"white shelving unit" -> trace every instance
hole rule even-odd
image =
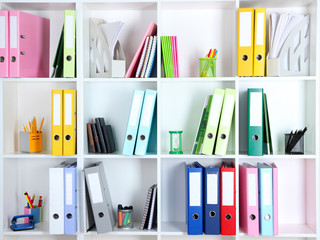
[[[320,0],[141,0],[42,0],[0,0],[0,10],[21,10],[50,19],[50,67],[54,58],[63,22],[63,10],[76,9],[77,51],[77,79],[29,78],[0,78],[0,240],[97,240],[101,239],[130,240],[211,240],[215,239],[238,240],[253,239],[242,232],[238,226],[236,236],[187,236],[185,218],[186,214],[184,162],[198,161],[205,166],[223,161],[232,162],[236,165],[237,187],[237,227],[239,223],[239,186],[238,176],[239,164],[246,162],[254,164],[258,162],[275,162],[279,169],[279,239],[305,239],[320,240],[320,208],[319,123],[320,35]],[[237,10],[241,7],[267,7],[267,18],[272,11],[310,14],[310,76],[278,77],[237,77]],[[114,78],[106,79],[89,78],[89,21],[91,17],[102,18],[109,22],[122,20],[125,24],[119,38],[125,53],[128,67],[151,20],[158,25],[158,44],[162,35],[177,35],[180,78],[169,79],[161,77],[161,48],[157,49],[157,78],[139,79]],[[112,233],[97,235],[96,231],[85,232],[85,191],[81,171],[91,164],[103,160],[115,211],[118,204],[134,206],[135,229],[127,231],[115,229]],[[214,88],[233,88],[237,90],[235,112],[226,156],[190,155],[204,101],[207,95],[212,94]],[[48,229],[49,210],[48,195],[48,169],[65,160],[78,160],[78,233],[74,235],[50,235]],[[121,155],[133,89],[157,89],[157,126],[149,152],[155,153],[145,156],[125,156]],[[77,89],[77,155],[69,157],[51,156],[51,89]],[[247,88],[263,88],[267,94],[273,144],[275,154],[258,157],[247,156]],[[88,154],[86,122],[95,117],[104,117],[107,123],[112,125],[115,136],[117,152],[113,154]],[[43,220],[34,231],[11,232],[9,222],[14,215],[22,214],[25,203],[24,191],[44,195]],[[43,129],[43,152],[38,154],[23,154],[19,152],[18,134],[23,128],[23,124],[34,115],[45,118]],[[150,231],[138,231],[148,189],[154,183],[158,183],[158,228]],[[309,125],[305,138],[305,155],[285,155],[284,150],[284,133]],[[199,58],[204,56],[210,48],[218,48],[217,78],[199,78]],[[183,130],[183,155],[169,155],[169,130]]]

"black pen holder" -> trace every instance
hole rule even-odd
[[[290,152],[287,148],[288,142],[289,138],[290,140],[290,135],[292,134],[285,134],[285,153],[288,154],[304,154],[304,135],[302,135],[298,142],[295,145]]]

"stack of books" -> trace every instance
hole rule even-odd
[[[166,78],[178,78],[179,76],[178,58],[177,43],[177,37],[175,36],[161,36],[162,59],[163,61],[164,73]]]
[[[99,117],[101,118],[95,118],[95,123],[94,123],[93,119],[91,123],[87,123],[88,141],[88,152],[91,153],[111,153],[115,152],[115,143],[113,133],[111,126],[112,125],[106,125],[104,119],[104,118]]]

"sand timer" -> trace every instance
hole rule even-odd
[[[182,132],[184,131],[169,131],[170,135],[170,154],[183,154],[182,147]]]

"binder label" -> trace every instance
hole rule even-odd
[[[222,205],[225,206],[233,206],[234,204],[234,173],[232,172],[222,172]]]
[[[92,204],[100,203],[104,201],[103,200],[101,189],[100,187],[101,185],[98,173],[92,173],[87,175],[91,193],[91,200]]]
[[[222,104],[223,98],[223,96],[219,94],[215,94],[212,101],[212,107],[211,107],[208,125],[213,126],[218,126],[219,117],[220,113],[220,109]]]
[[[272,205],[272,188],[271,184],[272,182],[271,173],[264,173],[262,174],[263,192],[263,205]]]
[[[64,95],[65,99],[65,120],[64,124],[67,125],[71,125],[72,123],[72,94],[66,94]]]
[[[17,48],[17,16],[10,16],[10,48]]]
[[[192,172],[190,173],[189,174],[189,205],[192,206],[201,206],[201,176],[200,172]]]
[[[5,48],[6,42],[5,43],[6,38],[6,34],[5,33],[6,29],[5,16],[0,16],[0,48]]]
[[[265,18],[264,13],[257,13],[257,25],[256,32],[257,30],[256,39],[256,45],[263,45],[264,41],[264,31],[265,33],[264,24]]]
[[[239,43],[241,47],[252,47],[251,38],[252,20],[251,22],[252,17],[252,13],[250,12],[240,12],[240,28],[239,26],[240,36]]]
[[[73,30],[74,30],[73,23],[73,16],[66,16],[65,23],[65,29],[64,34],[66,34],[66,36],[65,41],[66,39],[65,46],[67,48],[73,48],[73,35],[74,37]]]
[[[207,204],[218,204],[218,175],[216,174],[207,174]]]
[[[262,92],[251,92],[250,95],[250,126],[262,126]]]
[[[249,186],[248,184],[249,190],[249,206],[255,206],[257,205],[256,198],[257,194],[256,190],[257,190],[256,178],[256,174],[248,174],[248,182]]]
[[[141,124],[141,125],[146,127],[150,126],[151,117],[154,109],[153,108],[152,106],[154,101],[155,96],[151,95],[146,95],[145,98],[145,103],[142,115]]]
[[[65,197],[66,205],[72,205],[72,194],[73,196],[72,191],[72,174],[69,173],[67,174],[66,175],[65,181],[66,185],[66,195]]]
[[[61,101],[60,94],[54,94],[53,101],[54,101],[53,108],[54,108],[53,111],[53,125],[61,125],[60,120],[61,119],[60,114],[60,110],[61,104],[60,99]]]
[[[222,115],[221,122],[221,126],[228,127],[230,126],[230,123],[232,119],[233,118],[229,116],[232,116],[233,106],[234,99],[234,95],[228,94],[227,96],[226,94],[225,103],[224,114]]]
[[[142,99],[142,95],[138,94],[134,94],[133,100],[132,103],[131,111],[130,115],[129,124],[131,126],[136,126],[137,124],[138,119],[139,115],[139,110],[141,103]]]

